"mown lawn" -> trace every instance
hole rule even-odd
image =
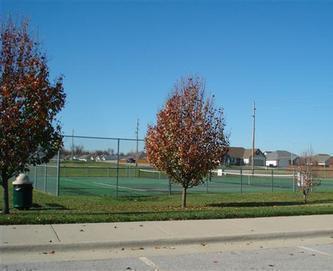
[[[32,224],[65,223],[109,222],[130,221],[167,220],[192,219],[210,219],[256,217],[302,215],[325,214],[333,214],[333,192],[311,193],[308,205],[303,205],[302,198],[299,193],[253,193],[241,194],[223,193],[213,194],[215,193],[191,194],[188,195],[188,207],[185,211],[180,208],[180,195],[165,196],[121,198],[117,199],[110,197],[72,196],[65,196],[57,197],[42,193],[34,190],[34,204],[33,208],[27,211],[11,209],[11,215],[4,215],[0,214],[0,224]],[[2,203],[2,194],[0,199]]]

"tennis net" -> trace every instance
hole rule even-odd
[[[274,171],[269,171],[263,170],[262,173],[253,173],[249,170],[242,171],[242,170],[238,171],[234,170],[223,170],[220,169],[212,171],[212,181],[217,182],[221,182],[233,184],[237,184],[251,186],[263,187],[282,188],[286,188],[295,189],[295,174],[275,174]]]
[[[141,169],[140,168],[138,172],[138,176],[139,178],[156,179],[166,179],[168,178],[166,174],[164,172],[155,170]]]

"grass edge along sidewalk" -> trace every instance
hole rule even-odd
[[[189,207],[183,211],[180,207],[180,194],[169,196],[134,197],[115,199],[111,197],[71,196],[65,196],[57,197],[36,191],[34,193],[34,205],[32,209],[27,211],[23,211],[12,209],[11,215],[0,215],[0,225],[19,224],[48,224],[71,223],[113,222],[130,221],[153,221],[172,220],[205,219],[239,218],[254,217],[291,216],[325,214],[333,214],[333,192],[325,192],[312,193],[308,204],[303,204],[300,193],[251,193],[245,194],[217,193],[189,194]]]

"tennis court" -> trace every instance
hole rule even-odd
[[[59,195],[72,195],[103,196],[122,197],[139,196],[164,195],[177,193],[181,193],[182,189],[180,185],[170,182],[168,177],[162,172],[149,168],[138,168],[133,166],[109,167],[76,167],[70,166],[60,167],[58,179],[57,168],[53,165],[35,167],[29,174],[34,183],[34,187],[39,190],[52,194]],[[222,175],[218,174],[218,170],[214,170],[204,181],[201,185],[189,189],[188,193],[238,193],[261,192],[293,192],[297,191],[294,172],[284,172],[271,170],[258,170],[253,174],[245,170],[234,170],[224,171]],[[320,178],[320,185],[313,188],[314,191],[321,192],[326,192],[333,191],[333,178]]]
[[[65,136],[64,144],[68,148],[62,150],[47,164],[43,165],[31,166],[29,176],[33,182],[36,189],[55,195],[102,195],[120,197],[141,196],[180,193],[182,189],[180,185],[172,183],[165,174],[152,168],[147,162],[144,147],[144,141],[136,139],[89,137],[81,136]],[[189,189],[188,193],[237,193],[260,192],[293,192],[297,191],[294,168],[270,168],[256,167],[253,172],[246,167],[225,167],[223,174],[219,174],[218,170],[214,170],[204,181],[201,185]],[[320,179],[320,185],[313,188],[314,191],[324,192],[333,191],[333,170],[327,169],[315,169],[312,176]],[[128,157],[137,157],[137,164],[128,162]],[[81,146],[81,153],[73,146]]]
[[[169,181],[168,177],[163,173],[155,170],[139,169],[132,169],[127,170],[123,168],[117,170],[113,169],[108,171],[104,169],[102,174],[95,169],[85,172],[85,176],[79,176],[72,167],[70,176],[64,174],[60,178],[60,195],[89,195],[122,196],[143,196],[174,193],[181,193],[181,187]],[[222,176],[218,176],[215,170],[211,175],[207,177],[204,183],[187,191],[190,193],[205,193],[210,192],[215,193],[228,192],[237,193],[255,192],[296,191],[293,175],[275,175],[263,174],[259,175],[233,174],[226,174]]]

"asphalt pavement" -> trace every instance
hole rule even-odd
[[[131,256],[127,257],[118,257],[110,256],[104,259],[91,260],[91,259],[53,261],[50,255],[42,261],[32,262],[16,262],[9,264],[0,265],[0,270],[7,271],[69,271],[103,271],[107,270],[118,271],[170,271],[175,270],[194,271],[207,270],[211,271],[230,270],[238,271],[249,270],[263,270],[267,271],[278,270],[291,271],[328,270],[332,270],[333,254],[333,244],[298,246],[271,248],[263,248],[252,250],[240,250],[226,251],[222,249],[212,252],[168,254],[156,255],[143,254],[136,257]]]

